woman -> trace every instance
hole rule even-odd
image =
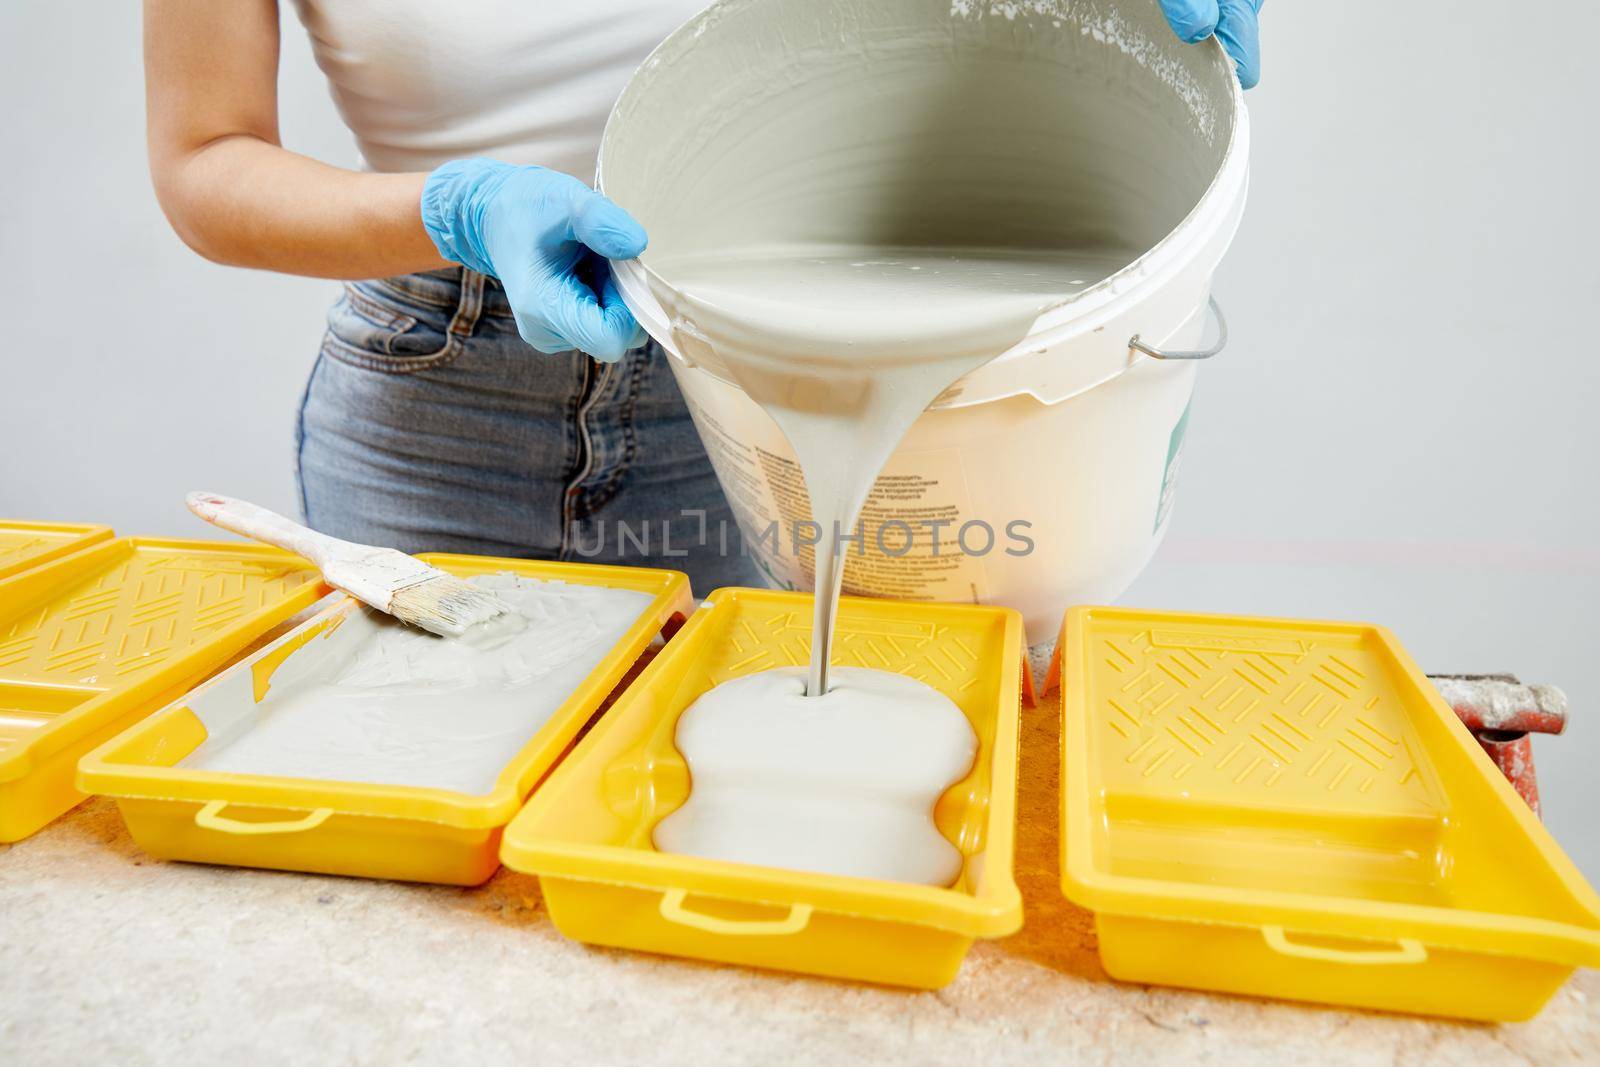
[[[557,559],[650,560],[688,571],[697,590],[754,581],[750,561],[704,534],[733,519],[662,354],[644,335],[618,297],[604,261],[639,255],[647,237],[632,217],[573,176],[592,174],[603,122],[632,70],[661,39],[704,5],[696,0],[296,0],[299,15],[370,172],[344,171],[292,153],[279,145],[276,106],[279,19],[276,0],[146,0],[145,25],[149,151],[156,193],[175,230],[195,251],[220,263],[353,281],[335,307],[302,401],[297,432],[300,503],[306,523],[337,536],[401,548]],[[1190,42],[1216,34],[1228,48],[1247,87],[1259,76],[1255,0],[1160,0],[1174,31]]]

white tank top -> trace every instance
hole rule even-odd
[[[333,97],[368,166],[379,172],[424,171],[456,157],[485,156],[515,163],[544,165],[592,182],[601,132],[613,103],[635,68],[672,30],[705,5],[706,0],[295,0],[300,19],[310,34],[317,63],[329,79]]]

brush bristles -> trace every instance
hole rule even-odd
[[[442,574],[394,592],[388,612],[401,621],[443,636],[460,636],[470,627],[507,613],[509,609],[492,591],[476,587],[456,577]]]

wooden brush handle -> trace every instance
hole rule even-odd
[[[189,510],[207,522],[224,529],[302,555],[323,570],[331,561],[369,554],[374,550],[319,533],[269,510],[248,502],[208,492],[190,492],[185,499]]]

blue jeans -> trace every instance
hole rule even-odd
[[[760,585],[753,562],[741,553],[734,520],[661,349],[652,343],[607,366],[579,352],[542,355],[520,341],[504,292],[496,280],[461,267],[351,284],[329,313],[328,329],[302,399],[296,436],[302,514],[308,525],[335,536],[412,551],[442,551],[557,560],[644,564],[686,571],[700,595],[722,585]]]

